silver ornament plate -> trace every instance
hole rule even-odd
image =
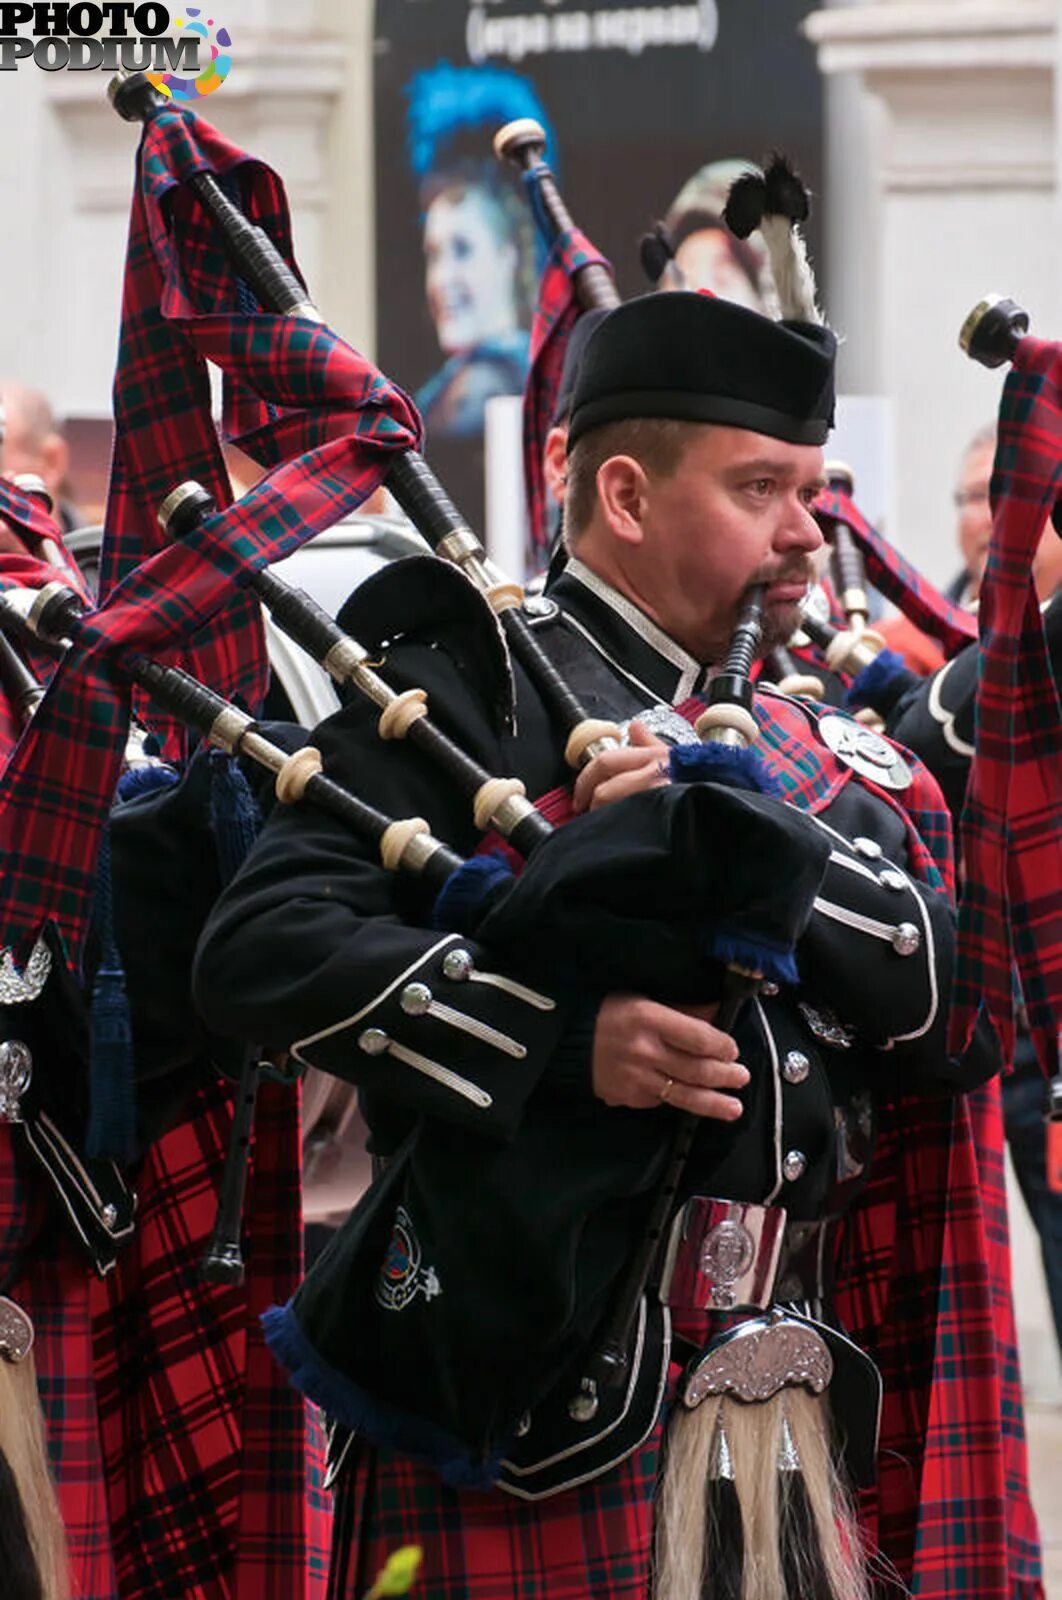
[[[0,1003],[7,1005],[27,1003],[38,998],[43,990],[51,969],[51,955],[46,945],[39,940],[35,945],[23,969],[19,970],[9,949],[0,952]]]
[[[897,749],[878,733],[844,716],[830,713],[818,718],[817,731],[822,741],[842,763],[879,786],[894,790],[904,790],[914,781],[911,770]]]
[[[0,1358],[16,1364],[24,1359],[32,1347],[34,1339],[34,1326],[28,1314],[12,1300],[0,1295]]]
[[[710,1395],[728,1394],[746,1403],[767,1401],[785,1387],[802,1386],[819,1395],[828,1387],[833,1374],[833,1359],[823,1338],[812,1328],[774,1312],[769,1318],[754,1318],[740,1325],[729,1338],[715,1346],[693,1369],[686,1381],[682,1398],[686,1408],[694,1408]]]

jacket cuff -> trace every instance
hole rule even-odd
[[[568,1012],[554,996],[499,971],[481,946],[454,933],[440,938],[355,1012],[292,1044],[291,1053],[297,1061],[337,1075],[416,1111],[502,1138],[510,1138],[518,1126],[526,1100],[544,1072],[566,1027]]]

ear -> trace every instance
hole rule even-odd
[[[630,456],[618,455],[609,458],[599,467],[596,477],[598,502],[605,522],[612,534],[622,542],[633,545],[641,545],[644,535],[644,524],[648,503],[649,480],[641,464]]]
[[[555,426],[549,429],[545,442],[543,462],[543,473],[547,490],[552,498],[559,504],[563,504],[567,477],[567,459],[566,455],[567,427]]]
[[[47,484],[58,486],[62,484],[67,476],[69,465],[69,448],[65,439],[60,434],[52,432],[48,434],[42,442],[40,449],[40,457],[42,470],[40,474]]]

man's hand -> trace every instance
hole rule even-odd
[[[730,1122],[742,1116],[741,1100],[723,1091],[741,1089],[749,1080],[749,1071],[738,1062],[738,1048],[734,1038],[711,1025],[717,1005],[672,1007],[635,995],[607,996],[599,1010],[592,1055],[593,1092],[607,1104],[647,1110],[663,1102],[696,1115]]]
[[[641,723],[633,721],[629,729],[630,745],[606,751],[594,757],[578,774],[573,793],[573,809],[576,814],[591,810],[646,789],[665,785],[669,782],[668,769],[669,746],[652,735]]]

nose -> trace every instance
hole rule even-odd
[[[798,550],[810,554],[820,549],[824,542],[824,536],[816,518],[802,498],[796,495],[785,501],[785,511],[777,527],[773,546],[779,554]]]

